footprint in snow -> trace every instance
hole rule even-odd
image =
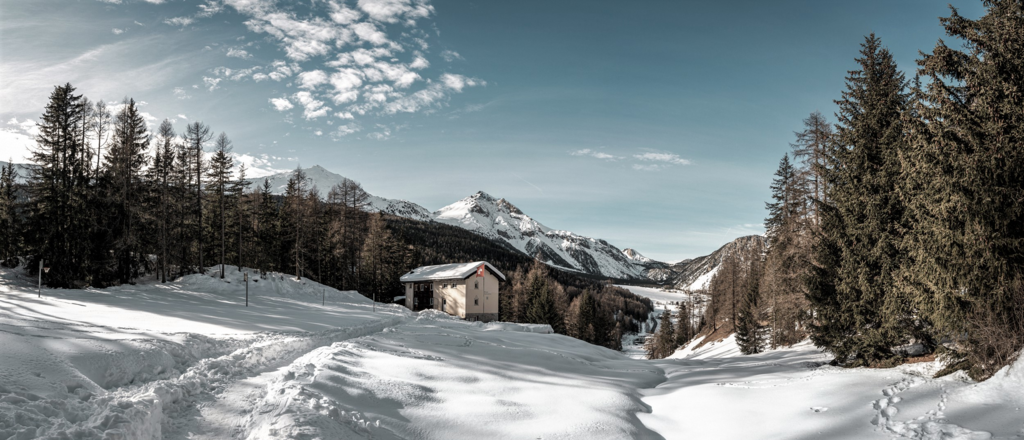
[[[829,408],[827,407],[812,407],[810,408],[813,412],[818,413],[826,412]]]

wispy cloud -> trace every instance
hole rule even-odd
[[[123,34],[125,31],[125,29],[113,28],[112,31],[113,34],[118,35]]]
[[[688,160],[684,159],[677,155],[672,153],[647,152],[645,153],[632,155],[633,157],[641,161],[658,162],[675,165],[688,165],[692,163]]]
[[[245,50],[235,48],[231,48],[227,51],[226,56],[231,57],[246,59],[252,58],[252,55]]]
[[[617,160],[622,159],[622,157],[602,152],[597,151],[590,149],[582,149],[570,152],[571,155],[576,156],[586,156],[593,157],[598,159],[607,160]]]

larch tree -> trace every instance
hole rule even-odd
[[[222,132],[215,140],[214,151],[209,163],[208,174],[209,182],[207,190],[216,202],[217,214],[215,229],[219,231],[220,253],[220,278],[225,278],[227,213],[226,208],[228,195],[227,190],[231,180],[231,173],[234,163],[230,155],[232,144],[226,134]]]

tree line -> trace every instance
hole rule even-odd
[[[502,296],[502,320],[551,324],[558,332],[617,349],[622,333],[635,329],[651,310],[651,303],[624,290],[543,266],[504,244],[458,228],[367,211],[369,196],[356,181],[345,179],[322,194],[299,167],[291,174],[282,194],[276,194],[268,180],[252,186],[243,164],[236,169],[229,137],[198,121],[188,123],[179,135],[167,119],[151,134],[136,102],[129,98],[111,108],[103,101],[91,102],[67,84],[55,87],[42,117],[27,184],[21,184],[13,163],[0,168],[0,258],[11,268],[25,262],[27,271],[35,277],[41,264],[49,269],[41,276],[47,286],[63,288],[102,287],[136,282],[143,276],[154,275],[162,282],[197,273],[223,277],[226,271],[250,268],[264,275],[271,272],[286,273],[343,290],[356,290],[377,301],[390,302],[403,292],[399,277],[419,265],[488,260],[510,275]],[[573,306],[582,295],[584,306]],[[530,289],[522,288],[524,280],[529,280]]]
[[[723,266],[711,285],[712,304],[705,313],[705,333],[722,324],[734,328],[742,350],[748,354],[809,338],[835,356],[835,364],[847,366],[892,366],[914,355],[934,353],[947,359],[947,371],[966,370],[973,378],[984,379],[1013,361],[1024,346],[1024,183],[1024,50],[1024,3],[994,0],[985,2],[986,14],[970,20],[951,8],[951,16],[939,19],[947,34],[962,43],[952,47],[940,40],[931,53],[921,53],[915,75],[909,81],[876,35],[867,35],[856,58],[857,68],[847,74],[834,125],[818,112],[811,114],[776,170],[766,222],[767,247],[761,255],[737,256],[740,277],[732,281],[734,271]]]

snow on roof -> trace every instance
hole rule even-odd
[[[433,280],[446,279],[463,279],[473,274],[482,263],[503,281],[505,280],[505,276],[493,266],[484,261],[478,261],[476,262],[447,264],[443,265],[425,266],[414,269],[400,278],[400,282],[409,282]]]

